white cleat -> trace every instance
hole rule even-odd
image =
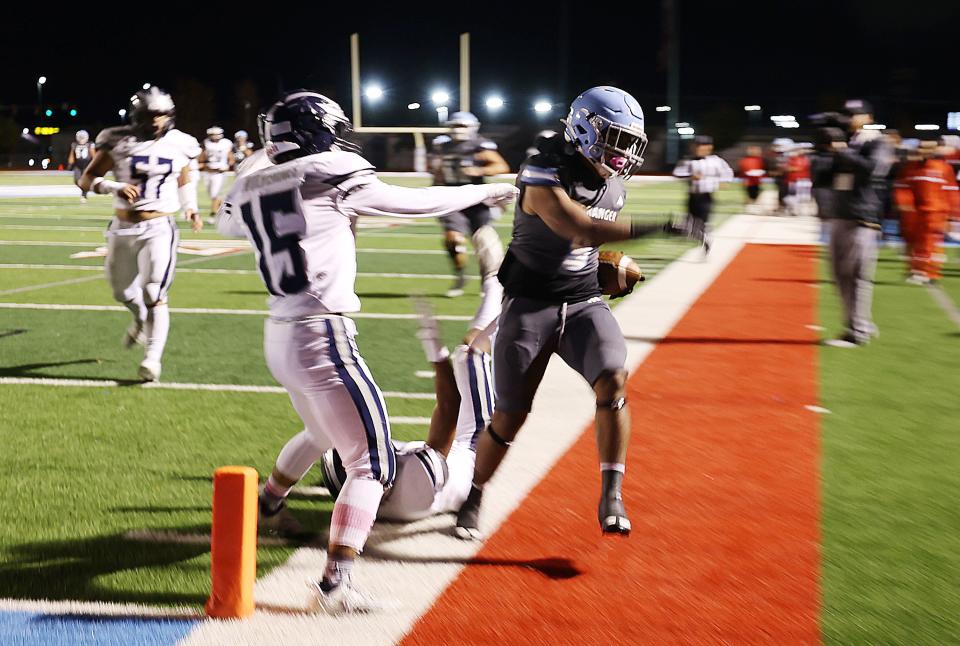
[[[159,380],[161,372],[161,362],[148,360],[145,359],[140,365],[138,372],[140,378],[145,382],[155,382]]]
[[[367,614],[385,610],[387,607],[369,595],[353,587],[348,578],[331,590],[325,592],[322,587],[321,581],[315,581],[308,584],[311,591],[311,599],[308,605],[308,611],[315,613],[336,616],[355,614]]]
[[[930,279],[926,275],[915,273],[909,276],[905,281],[907,284],[916,285],[926,285],[930,283]]]
[[[82,204],[86,204],[87,202],[87,198],[85,197],[81,197],[80,199],[80,203]]]
[[[144,323],[141,321],[136,321],[129,326],[126,331],[122,340],[122,345],[124,349],[130,349],[135,345],[144,345],[146,340],[144,329]]]

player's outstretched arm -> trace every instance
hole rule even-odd
[[[139,197],[139,189],[134,185],[104,179],[104,175],[114,167],[112,156],[106,151],[98,150],[78,182],[78,186],[84,191],[92,191],[99,194],[113,194],[118,195],[132,203]]]
[[[360,215],[406,217],[436,217],[452,212],[461,210],[482,202],[495,205],[505,204],[515,199],[517,189],[511,185],[499,183],[450,187],[404,188],[384,183],[372,176],[365,176],[363,183],[349,187],[341,185],[345,195],[341,204]]]
[[[579,246],[598,246],[604,243],[634,239],[660,232],[669,231],[669,223],[659,224],[651,224],[632,219],[626,222],[610,222],[591,218],[584,207],[570,198],[561,187],[528,185],[525,190],[523,204],[523,211],[539,216],[553,232]]]

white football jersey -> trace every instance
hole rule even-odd
[[[96,141],[96,149],[109,152],[113,161],[113,173],[117,181],[138,186],[141,197],[132,205],[120,196],[114,196],[114,208],[126,210],[174,213],[181,208],[178,192],[178,182],[181,170],[200,154],[200,146],[195,138],[174,128],[157,139],[144,141],[137,138],[129,127],[116,127],[100,131]]]
[[[354,290],[356,274],[356,251],[353,221],[359,215],[410,217],[435,217],[472,206],[491,196],[490,185],[412,189],[384,184],[376,177],[373,166],[358,154],[340,151],[328,151],[265,168],[238,178],[225,199],[224,211],[218,219],[218,230],[227,235],[242,232],[252,243],[261,276],[271,296],[270,307],[273,317],[293,318],[326,313],[346,313],[360,311],[360,301]]]
[[[203,149],[206,155],[206,170],[223,171],[229,170],[229,155],[233,150],[233,143],[229,140],[224,138],[217,141],[209,139],[205,139],[203,143]]]

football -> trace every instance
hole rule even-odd
[[[625,295],[630,292],[637,283],[645,279],[639,267],[630,257],[619,251],[601,251],[599,255],[598,279],[603,295],[616,296]]]

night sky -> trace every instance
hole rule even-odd
[[[93,127],[115,123],[130,94],[146,81],[172,91],[181,115],[198,123],[211,118],[229,127],[249,126],[258,108],[269,103],[279,90],[305,86],[331,94],[349,112],[349,33],[361,33],[361,69],[364,79],[380,81],[388,91],[387,100],[365,112],[365,125],[427,124],[436,119],[427,111],[406,111],[408,101],[425,101],[433,88],[443,86],[457,96],[459,32],[472,32],[474,107],[482,119],[509,123],[535,120],[530,104],[541,96],[564,105],[581,89],[598,84],[616,84],[636,95],[652,123],[658,117],[652,107],[665,102],[666,82],[660,0],[650,2],[580,3],[467,3],[264,3],[244,16],[228,10],[177,8],[156,3],[125,9],[123,4],[84,3],[88,11],[5,9],[4,62],[0,86],[0,112],[24,123],[33,120],[37,76],[45,74],[44,102],[60,109],[64,103],[78,109],[77,125]],[[862,0],[798,2],[700,2],[677,0],[681,66],[681,112],[673,114],[692,120],[719,109],[741,110],[744,103],[762,103],[766,114],[789,111],[800,115],[836,105],[850,95],[874,100],[879,118],[932,119],[942,123],[947,110],[960,110],[956,34],[960,29],[960,1],[930,0],[913,3]],[[507,109],[494,119],[481,106],[483,96],[494,89],[508,99]],[[157,12],[149,19],[139,17],[144,10]],[[245,100],[259,104],[244,112]]]

